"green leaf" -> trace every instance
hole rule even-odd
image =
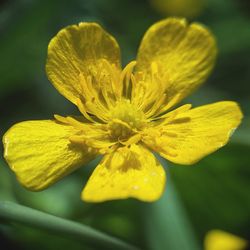
[[[249,194],[250,186],[249,179],[250,175],[249,162],[249,151],[250,147],[245,144],[230,144],[202,160],[198,163],[190,167],[176,166],[170,169],[176,186],[186,206],[201,240],[208,230],[217,228],[243,236],[247,236],[249,227],[249,219],[250,203]]]
[[[149,241],[150,249],[155,250],[164,250],[162,249],[170,250],[195,250],[200,249],[198,245],[191,225],[184,207],[180,200],[171,180],[169,180],[169,174],[168,177],[166,190],[160,200],[147,206],[145,217],[146,223],[146,233],[148,241]]]
[[[0,219],[6,220],[12,222],[20,223],[26,225],[54,232],[59,233],[65,236],[71,236],[75,238],[80,241],[86,242],[92,245],[101,247],[105,249],[117,249],[136,250],[137,248],[124,242],[121,240],[96,230],[90,227],[83,225],[79,223],[68,220],[51,215],[31,208],[16,204],[11,202],[1,201],[0,204]]]

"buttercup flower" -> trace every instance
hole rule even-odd
[[[120,51],[116,40],[95,23],[81,23],[64,28],[52,39],[48,47],[48,56],[46,67],[48,78],[60,93],[77,106],[82,115],[77,117],[70,116],[66,117],[55,115],[55,120],[28,121],[15,124],[4,136],[5,158],[21,183],[27,188],[35,191],[44,189],[94,158],[99,154],[103,155],[103,159],[93,172],[81,194],[82,200],[94,202],[132,197],[145,201],[154,201],[160,197],[164,189],[166,177],[165,171],[152,152],[156,152],[171,162],[187,165],[192,164],[226,144],[230,136],[240,122],[242,115],[237,103],[229,101],[219,102],[191,109],[191,104],[186,104],[176,109],[172,108],[194,90],[206,79],[213,67],[216,55],[216,44],[213,36],[205,27],[196,23],[188,25],[185,19],[170,18],[159,22],[150,27],[144,36],[140,45],[136,61],[132,61],[122,71],[120,60]]]
[[[244,239],[232,234],[225,232],[221,230],[212,230],[208,232],[205,238],[204,244],[205,250],[246,250],[248,245],[248,242]]]

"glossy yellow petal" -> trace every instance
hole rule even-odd
[[[229,101],[225,101],[207,105],[196,108],[190,110],[182,108],[182,112],[172,112],[172,116],[170,115],[161,121],[155,122],[155,127],[150,129],[145,130],[146,135],[144,136],[143,140],[149,147],[158,152],[165,158],[173,162],[181,164],[193,164],[205,156],[225,145],[234,131],[240,123],[242,118],[242,113],[237,103]]]
[[[156,115],[168,109],[189,94],[203,82],[205,81],[213,67],[217,51],[214,37],[207,28],[197,23],[193,23],[188,25],[185,19],[175,18],[169,18],[152,25],[146,33],[143,38],[138,52],[136,70],[137,74],[147,74],[143,81],[146,86],[146,90],[149,94],[144,94],[144,100],[148,103],[152,102],[153,95],[147,98],[151,92],[156,92],[160,96],[167,95],[153,115]]]
[[[104,154],[111,151],[110,147],[114,146],[117,142],[111,140],[110,136],[110,132],[107,124],[93,123],[86,123],[85,119],[83,119],[83,117],[76,116],[72,117],[72,116],[65,117],[58,115],[54,115],[55,119],[62,124],[71,126],[75,128],[76,132],[70,136],[69,137],[69,141],[73,143],[74,144],[84,147],[88,147],[88,151],[89,150],[91,149],[94,153],[94,151],[98,154]]]
[[[83,102],[88,112],[93,113],[93,106],[90,100],[95,99],[95,107],[103,109],[106,106],[101,102],[106,102],[110,92],[114,95],[117,90],[115,88],[118,83],[117,79],[120,73],[120,51],[119,46],[114,38],[102,29],[102,27],[95,23],[80,23],[76,25],[69,26],[61,30],[50,42],[48,49],[48,55],[46,67],[48,78],[61,94],[75,104],[79,106],[79,101]]]
[[[76,130],[71,126],[63,125],[51,120],[45,120],[41,121],[28,121],[19,123],[10,128],[3,137],[4,149],[4,156],[10,167],[15,173],[22,185],[31,190],[41,190],[52,184],[93,158],[95,155],[89,151],[86,147],[73,144],[69,141],[69,137],[75,134]]]
[[[247,241],[239,237],[229,233],[219,230],[212,230],[206,235],[204,244],[205,250],[245,250],[247,246]]]
[[[118,149],[110,155],[106,155],[102,161],[94,171],[87,183],[82,193],[82,199],[89,202],[100,202],[108,200],[123,199],[131,197],[139,199],[143,201],[153,201],[159,198],[164,190],[165,182],[165,171],[151,152],[142,146],[133,144],[130,148],[124,147]]]

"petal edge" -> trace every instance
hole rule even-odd
[[[38,191],[46,188],[74,170],[95,157],[95,155],[88,152],[87,149],[76,147],[70,144],[68,137],[75,132],[74,128],[69,126],[59,124],[51,120],[44,120],[40,121],[27,121],[16,124],[9,129],[5,134],[3,138],[4,150],[4,156],[10,167],[15,174],[20,183],[25,187],[33,191]]]
[[[217,150],[226,144],[234,131],[239,125],[243,116],[239,106],[236,102],[228,101],[223,101],[188,110],[178,114],[172,119],[167,118],[164,120],[149,132],[154,135],[158,135],[153,137],[148,133],[143,140],[149,147],[157,152],[166,159],[178,164],[189,165],[195,163],[207,155]],[[161,133],[157,132],[161,130]]]
[[[151,202],[159,199],[164,190],[165,182],[165,171],[152,153],[142,146],[133,144],[130,149],[126,148],[121,148],[110,155],[106,155],[100,164],[96,168],[89,179],[82,193],[82,200],[89,202],[100,202],[117,199],[135,198],[147,202]]]

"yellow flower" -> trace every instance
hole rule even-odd
[[[164,190],[165,182],[165,171],[151,151],[155,151],[165,158],[175,163],[190,165],[226,144],[234,129],[239,125],[242,115],[237,103],[229,101],[219,102],[192,109],[190,103],[173,110],[172,108],[201,84],[207,77],[213,67],[216,55],[216,46],[214,38],[206,28],[196,23],[188,25],[185,19],[169,18],[155,24],[146,32],[140,45],[136,61],[132,61],[122,71],[120,61],[120,51],[116,40],[95,23],[80,23],[61,30],[51,41],[48,48],[48,57],[46,67],[48,78],[60,93],[77,106],[82,115],[77,117],[55,115],[55,120],[27,121],[14,125],[4,136],[5,157],[10,167],[16,174],[18,179],[26,188],[36,191],[47,187],[100,154],[104,155],[102,161],[95,169],[82,192],[81,198],[86,201],[95,202],[132,197],[145,201],[153,201],[159,198]]]
[[[206,250],[245,250],[248,245],[247,241],[246,240],[232,234],[219,230],[212,230],[206,234],[204,245],[205,249]]]

